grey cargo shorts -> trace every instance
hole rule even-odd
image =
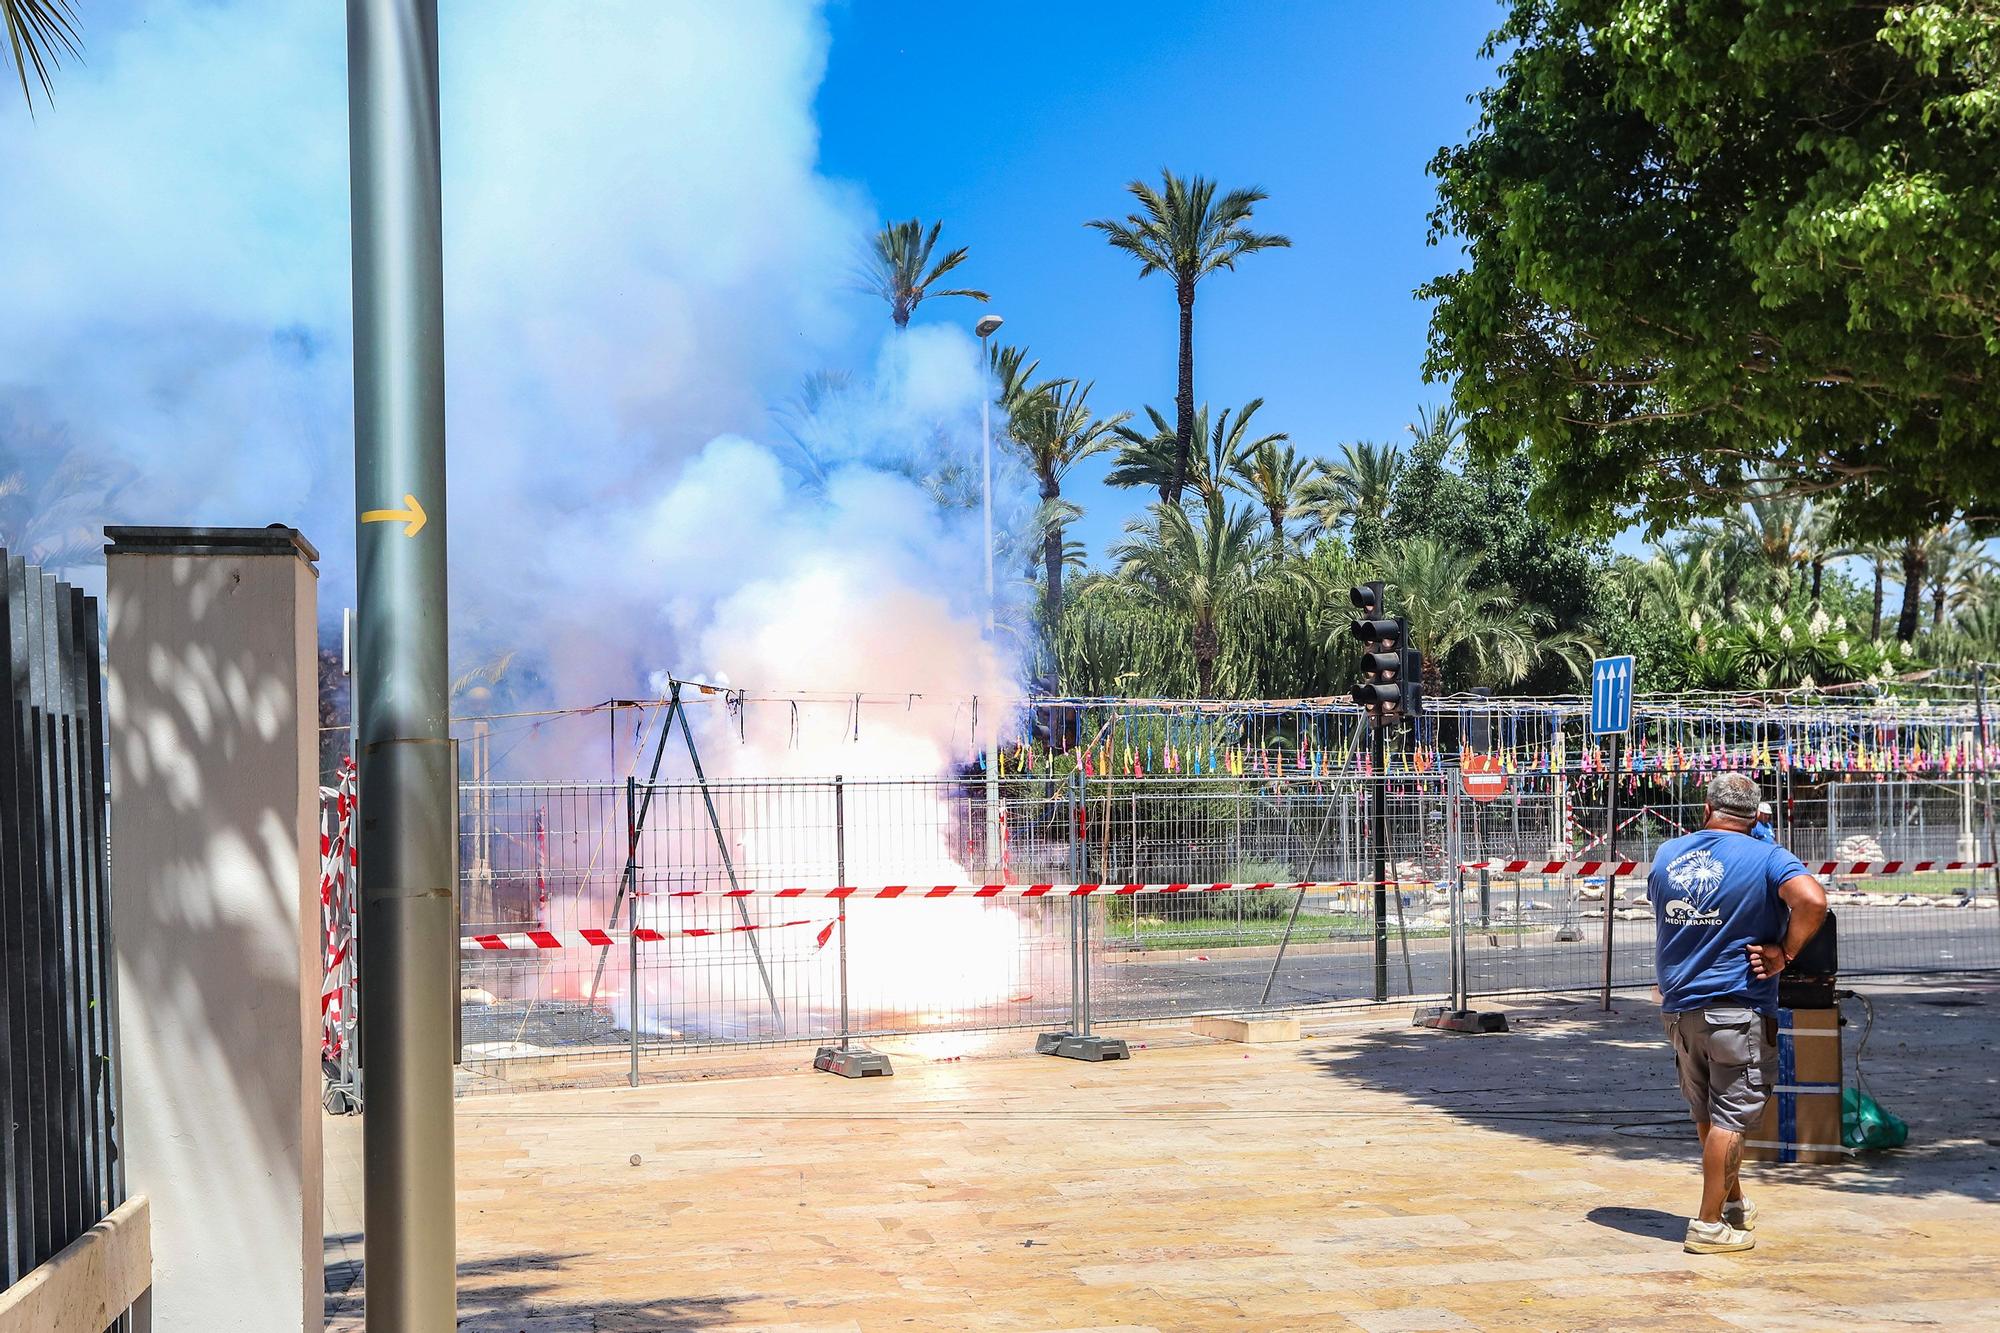
[[[1760,1123],[1767,1097],[1775,1082],[1776,1050],[1776,1018],[1748,1007],[1731,1005],[1663,1014],[1664,1028],[1675,1052],[1681,1090],[1696,1122],[1708,1121],[1718,1128],[1746,1134]]]

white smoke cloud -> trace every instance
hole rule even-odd
[[[635,693],[658,670],[699,671],[754,687],[998,695],[1013,673],[980,644],[977,510],[941,510],[919,480],[944,457],[976,466],[979,360],[969,337],[937,328],[879,340],[887,314],[845,294],[845,277],[873,220],[858,191],[819,174],[812,104],[828,49],[818,11],[793,3],[488,5],[446,0],[442,16],[450,526],[455,652],[461,666],[517,648],[551,703]],[[299,525],[326,553],[323,611],[350,599],[353,521],[345,36],[340,7],[315,0],[143,0],[85,30],[89,63],[61,71],[55,105],[31,123],[17,99],[0,98],[0,449],[49,439],[129,470],[122,521]],[[875,361],[823,416],[824,493],[808,494],[782,463],[769,410],[811,369]],[[934,768],[970,741],[961,719],[919,726],[874,762]],[[783,765],[791,733],[758,753]]]

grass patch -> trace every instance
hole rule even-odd
[[[1202,916],[1175,920],[1143,916],[1117,924],[1105,937],[1107,948],[1123,946],[1144,949],[1206,949],[1277,944],[1285,936],[1284,918],[1239,921],[1233,917]],[[1373,920],[1371,915],[1301,911],[1292,932],[1293,944],[1372,939]],[[1441,937],[1449,932],[1445,925],[1420,920],[1413,914],[1409,916],[1407,933],[1410,938]],[[1392,907],[1390,930],[1393,938],[1397,932]]]

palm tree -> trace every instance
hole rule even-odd
[[[859,289],[881,297],[889,304],[896,328],[906,328],[918,306],[929,297],[962,296],[984,303],[990,298],[987,292],[964,288],[932,290],[932,285],[963,262],[969,252],[963,247],[950,251],[934,264],[930,260],[943,224],[934,222],[926,235],[918,219],[886,225],[878,233],[855,282]]]
[[[1809,544],[1810,505],[1802,498],[1783,496],[1754,495],[1722,517],[1724,536],[1770,571],[1772,599],[1782,605],[1788,602],[1796,568],[1811,562],[1812,548]]]
[[[1061,482],[1075,463],[1109,449],[1126,414],[1103,418],[1095,416],[1088,401],[1094,385],[1073,380],[1052,380],[1028,389],[1017,389],[1009,411],[1008,436],[1018,445],[1037,481],[1044,520],[1040,523],[1045,584],[1045,617],[1052,627],[1061,613],[1065,527],[1083,512],[1061,498]]]
[[[1186,624],[1195,665],[1197,697],[1212,697],[1221,648],[1220,621],[1231,608],[1277,583],[1273,567],[1264,562],[1256,531],[1260,519],[1249,506],[1205,505],[1195,519],[1179,506],[1164,502],[1152,506],[1148,517],[1127,524],[1131,538],[1113,550],[1120,578],[1145,603]]]
[[[1711,551],[1705,550],[1698,555],[1656,545],[1647,560],[1625,559],[1618,568],[1619,583],[1626,594],[1627,608],[1634,619],[1671,626],[1686,625],[1699,636],[1705,629],[1718,626],[1724,619],[1721,608],[1721,583]]]
[[[1117,459],[1105,478],[1107,484],[1117,487],[1151,487],[1156,489],[1162,502],[1172,503],[1178,463],[1178,431],[1157,408],[1149,406],[1143,408],[1151,427],[1150,431],[1142,431],[1131,426],[1121,426],[1118,433],[1124,442],[1119,448]],[[1204,417],[1197,422],[1196,434],[1206,436],[1206,422]]]
[[[1902,588],[1902,600],[1896,628],[1896,638],[1905,644],[1914,639],[1918,629],[1921,603],[1930,563],[1932,547],[1941,529],[1931,529],[1904,539],[1899,548]]]
[[[1165,500],[1177,504],[1188,475],[1196,432],[1193,363],[1193,313],[1197,283],[1223,268],[1233,271],[1239,257],[1262,250],[1289,247],[1292,242],[1283,235],[1257,233],[1247,226],[1256,205],[1269,197],[1258,189],[1238,189],[1216,198],[1216,183],[1199,176],[1183,179],[1165,170],[1159,191],[1137,179],[1126,186],[1140,207],[1122,219],[1096,219],[1085,224],[1106,234],[1109,244],[1141,261],[1140,278],[1157,271],[1172,276],[1180,314],[1175,469]]]
[[[1867,560],[1872,570],[1873,582],[1870,640],[1881,640],[1882,626],[1885,602],[1885,586],[1888,579],[1888,569],[1900,559],[1900,547],[1882,543],[1867,543],[1856,547],[1853,552]]]
[[[994,403],[1005,413],[1011,413],[1016,405],[1024,400],[1035,384],[1035,375],[1039,367],[1039,361],[1028,361],[1026,348],[1012,345],[990,344],[987,355],[995,389]]]
[[[1208,404],[1203,405],[1196,418],[1202,428],[1198,435],[1205,441],[1198,471],[1190,474],[1188,481],[1194,485],[1204,504],[1212,506],[1223,503],[1223,494],[1245,459],[1259,449],[1289,441],[1288,434],[1277,432],[1250,438],[1250,422],[1264,402],[1259,397],[1245,405],[1232,416],[1232,409],[1224,409],[1211,429],[1207,428]]]
[[[1986,552],[1984,541],[1963,524],[1955,524],[1938,530],[1931,544],[1928,571],[1932,603],[1931,633],[1938,634],[1944,629],[1947,610],[1975,599],[1984,588],[1994,567],[1993,558]]]
[[[852,376],[843,370],[820,370],[803,375],[798,391],[789,399],[770,409],[789,446],[781,460],[799,479],[801,487],[807,494],[824,495],[831,472],[843,454],[833,411],[853,389]]]
[[[1323,475],[1309,483],[1300,497],[1319,527],[1330,530],[1348,522],[1353,547],[1357,554],[1371,554],[1381,543],[1383,518],[1392,502],[1403,459],[1396,446],[1362,442],[1343,446],[1341,460],[1322,465]]]
[[[1273,554],[1283,557],[1286,541],[1286,522],[1302,509],[1305,488],[1320,475],[1323,466],[1319,460],[1299,456],[1293,448],[1274,437],[1259,442],[1236,462],[1229,482],[1263,507],[1270,521]]]
[[[64,454],[53,468],[36,480],[26,468],[15,466],[0,474],[0,548],[56,573],[72,567],[102,563],[103,526],[117,505],[121,483],[106,467],[75,451]]]
[[[1482,556],[1478,551],[1456,549],[1427,536],[1408,541],[1384,559],[1381,575],[1395,590],[1408,623],[1409,643],[1425,653],[1424,673],[1428,684],[1442,685],[1444,664],[1461,654],[1474,678],[1503,686],[1518,683],[1542,660],[1552,656],[1578,672],[1589,659],[1591,645],[1584,635],[1571,631],[1549,632],[1545,618],[1534,608],[1522,605],[1506,583],[1481,583],[1476,576]],[[1348,619],[1343,608],[1336,608],[1330,638],[1348,634]]]
[[[1809,593],[1811,607],[1821,608],[1825,569],[1831,561],[1863,553],[1843,532],[1843,516],[1837,501],[1823,500],[1810,505],[1802,537],[1810,576]]]
[[[30,71],[41,85],[44,98],[52,98],[50,67],[59,67],[64,55],[80,59],[81,51],[75,16],[70,0],[0,0],[0,24],[4,25],[8,48],[31,114],[34,106]]]

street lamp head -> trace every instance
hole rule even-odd
[[[975,326],[975,334],[983,340],[999,330],[1005,321],[998,314],[987,314],[979,319]]]

